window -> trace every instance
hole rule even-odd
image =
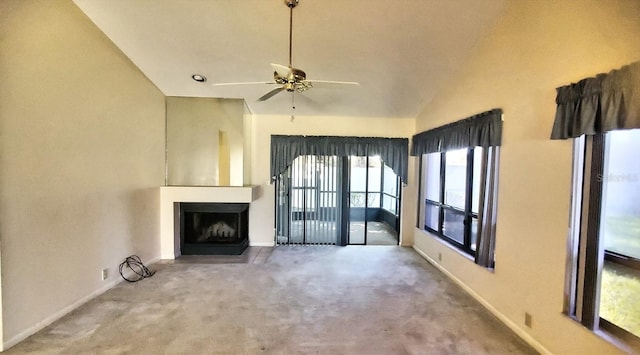
[[[474,257],[475,264],[492,269],[495,265],[494,258],[497,205],[498,167],[502,128],[502,109],[494,109],[436,128],[413,135],[411,155],[420,157],[420,190],[418,201],[419,214],[417,227],[428,231],[466,253]]]
[[[438,153],[431,153],[423,156],[423,167],[422,176],[424,196],[424,228],[469,254],[474,256],[477,246],[477,237],[481,174],[482,148],[477,147]]]
[[[368,172],[367,175],[368,179],[367,184],[367,207],[374,208],[381,208],[381,197],[382,165],[384,165],[381,160],[379,156],[372,156],[367,159],[368,164],[367,167]]]
[[[382,208],[397,216],[399,209],[398,203],[399,201],[400,181],[399,177],[395,174],[391,168],[384,164],[383,171],[383,195],[382,193],[383,204]]]
[[[367,157],[354,157],[350,157],[350,190],[350,207],[366,207],[368,201],[366,201],[367,193]]]
[[[640,202],[640,162],[637,155],[640,150],[640,129],[613,131],[596,135],[579,137],[574,140],[574,166],[570,250],[570,261],[567,274],[567,297],[565,301],[565,312],[574,317],[591,329],[603,329],[637,344],[640,336]]]
[[[397,216],[398,208],[400,179],[391,168],[382,161],[379,156],[363,157],[358,157],[354,156],[350,157],[351,165],[351,169],[350,192],[351,190],[350,207],[357,207],[382,208]],[[365,204],[365,196],[367,196],[366,205]]]
[[[639,271],[640,229],[640,162],[637,155],[640,147],[640,61],[606,73],[602,73],[556,89],[556,101],[557,107],[550,139],[573,139],[574,146],[570,230],[568,247],[564,302],[564,312],[573,317],[589,329],[596,330],[603,329],[614,335],[633,349],[624,349],[630,352],[640,351],[640,275]]]

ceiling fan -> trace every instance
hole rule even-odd
[[[306,74],[303,70],[292,67],[292,36],[293,10],[298,4],[300,0],[284,0],[285,5],[289,8],[290,12],[289,31],[289,66],[271,63],[271,66],[274,70],[273,77],[275,81],[269,82],[246,82],[224,83],[214,83],[213,86],[244,85],[266,84],[273,85],[281,85],[261,96],[257,101],[265,101],[279,93],[285,91],[294,93],[296,92],[301,93],[314,87],[327,87],[337,85],[349,85],[360,86],[357,82],[338,81],[316,80],[306,80]]]

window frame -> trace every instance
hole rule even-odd
[[[433,234],[458,249],[471,256],[475,257],[476,251],[471,245],[473,220],[478,220],[479,214],[472,211],[473,185],[474,147],[462,148],[466,150],[465,185],[465,208],[463,209],[445,203],[446,161],[446,151],[431,153],[440,155],[439,181],[439,201],[430,200],[426,196],[425,192],[427,188],[426,185],[427,175],[424,162],[428,154],[424,154],[420,160],[420,181],[422,192],[423,207],[419,212],[422,216],[421,221],[423,221],[421,228]],[[446,235],[444,228],[445,210],[460,216],[461,214],[464,218],[463,224],[464,228],[462,243],[451,237]],[[434,206],[438,208],[438,229],[436,230],[428,226],[426,222],[426,211],[428,206]]]
[[[395,174],[391,168],[383,162],[381,169],[382,169],[381,176],[381,209],[393,214],[394,216],[398,217],[400,208],[399,204],[401,187],[401,181],[399,176]],[[391,169],[391,171],[395,176],[394,182],[395,188],[395,194],[386,192],[385,187],[386,178],[385,171],[385,167]],[[393,210],[387,209],[384,203],[386,197],[390,198],[392,202],[391,205],[394,206]]]
[[[596,332],[603,331],[619,339],[636,350],[640,349],[640,337],[599,316],[601,279],[605,259],[640,270],[639,260],[631,260],[604,249],[604,236],[601,235],[602,207],[604,192],[602,177],[605,173],[608,138],[607,132],[593,135],[585,135],[575,138],[573,142],[573,160],[571,202],[565,283],[565,292],[563,312],[589,329]]]

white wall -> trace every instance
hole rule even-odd
[[[136,253],[146,262],[159,257],[159,199],[157,187],[164,183],[164,96],[93,24],[71,1],[30,0],[10,1],[0,1],[0,193],[0,225],[2,277],[3,344],[10,345],[23,338],[79,303],[111,286],[120,279],[116,267],[128,255]],[[100,275],[103,268],[109,268],[110,278],[103,282]]]
[[[344,136],[381,137],[412,137],[416,121],[412,118],[386,119],[382,118],[342,117],[320,117],[298,116],[292,121],[290,116],[254,115],[252,119],[252,152],[251,156],[252,164],[252,184],[261,186],[261,197],[251,204],[250,211],[250,244],[254,246],[263,245],[271,246],[274,242],[274,186],[270,184],[270,143],[271,135],[321,135]],[[410,220],[415,220],[415,200],[411,198],[412,190],[410,188],[403,191],[403,206],[402,215],[409,218],[407,229],[404,220],[402,226],[403,232],[401,236],[404,245],[412,245],[411,226],[416,224]]]
[[[615,69],[640,59],[640,2],[591,0],[573,1],[538,0],[534,1],[510,1],[504,16],[479,46],[456,78],[426,107],[417,120],[417,132],[429,129],[493,108],[503,108],[505,117],[500,172],[496,250],[496,267],[493,273],[479,267],[422,231],[415,231],[415,246],[434,260],[442,252],[442,267],[487,302],[516,326],[554,354],[615,353],[615,348],[562,313],[572,157],[570,141],[549,141],[555,110],[555,88],[603,72]],[[534,326],[530,329],[524,326],[524,312],[532,313]]]

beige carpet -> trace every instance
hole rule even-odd
[[[367,245],[398,245],[398,241],[397,234],[393,229],[386,224],[381,222],[367,222]]]
[[[373,354],[531,354],[536,353],[470,297],[410,249],[395,246],[303,247],[298,245],[273,248],[249,248],[245,257],[195,257],[178,259],[175,263],[160,263],[151,266],[156,275],[137,283],[122,283],[10,350],[6,354]]]

